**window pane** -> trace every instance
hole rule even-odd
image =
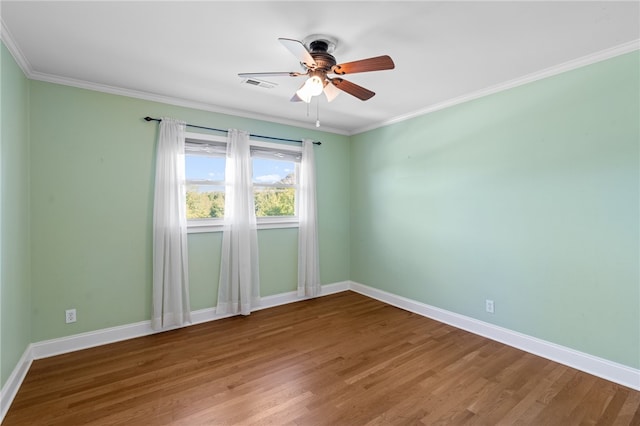
[[[256,217],[283,216],[295,216],[295,188],[291,187],[279,187],[278,184],[293,185],[297,184],[295,173],[296,167],[293,161],[280,160],[252,157],[254,190]]]
[[[274,184],[279,183],[292,184],[296,184],[295,175],[295,163],[291,161],[286,161],[266,159],[253,157],[252,161],[253,165],[253,184]]]
[[[206,185],[194,185],[188,184],[186,192],[187,219],[210,218],[224,218],[224,186]]]
[[[225,158],[221,156],[202,154],[191,154],[187,153],[185,156],[185,174],[187,182],[186,201],[187,219],[212,218],[220,218],[224,217],[224,198]],[[193,180],[200,181],[211,181],[220,182],[220,185],[212,185],[188,183]]]
[[[254,187],[255,207],[257,217],[281,216],[295,216],[295,188],[258,187]]]
[[[185,155],[185,174],[187,180],[210,180],[224,182],[225,174],[225,158],[223,157],[198,155]]]

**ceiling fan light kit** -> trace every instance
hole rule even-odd
[[[373,97],[375,93],[363,87],[339,77],[329,77],[328,74],[334,74],[341,75],[365,72],[393,69],[395,66],[391,58],[387,55],[338,64],[332,53],[335,49],[337,44],[337,39],[324,35],[315,34],[307,37],[302,41],[284,38],[279,38],[280,43],[292,53],[299,61],[305,72],[238,73],[240,78],[251,78],[283,76],[297,77],[302,76],[308,77],[304,84],[298,89],[290,101],[310,103],[313,97],[324,93],[330,103],[342,91],[364,101]]]
[[[324,89],[324,85],[323,81],[319,75],[311,75],[300,89],[295,93],[303,102],[310,103],[312,97],[320,95]]]

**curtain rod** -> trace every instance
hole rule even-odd
[[[254,134],[250,134],[249,137],[255,137],[263,139],[275,140],[279,141],[294,142],[302,143],[301,140],[288,139]],[[187,122],[186,126],[196,128],[214,131],[228,133],[228,130],[214,128],[195,125],[189,124]],[[143,119],[148,122],[151,121],[161,122],[161,119],[150,117],[148,116]],[[321,145],[321,141],[313,141],[312,143],[316,145]]]

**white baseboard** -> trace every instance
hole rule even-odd
[[[0,423],[2,422],[30,367],[33,360],[40,359],[116,342],[153,334],[159,332],[152,329],[150,320],[136,323],[113,327],[39,342],[30,344],[26,350],[10,376],[0,391]],[[255,311],[308,299],[297,295],[297,290],[261,298],[260,305],[251,310]],[[231,314],[217,315],[215,308],[208,308],[192,312],[192,325],[233,316]],[[322,285],[321,296],[349,290],[350,281]]]
[[[32,353],[32,345],[29,345],[26,349],[9,377],[0,391],[0,423],[2,422],[26,375],[30,367],[33,360]]]
[[[355,282],[350,282],[350,290],[403,309],[505,344],[608,380],[636,390],[640,390],[640,370],[591,355],[566,347],[523,334],[469,317],[448,311]]]
[[[301,297],[297,295],[297,291],[293,291],[291,292],[283,293],[275,295],[263,297],[259,306],[252,310],[255,311],[304,300],[312,299],[309,297]],[[324,285],[323,284],[320,296],[323,296],[349,290],[350,284],[349,280],[341,282]]]
[[[491,339],[594,375],[636,390],[640,390],[640,370],[600,358],[475,319],[448,311],[355,282],[345,281],[322,286],[322,296],[350,290],[400,308]],[[114,327],[30,344],[0,391],[0,424],[4,418],[33,361],[34,360],[157,333],[151,326],[151,320]],[[295,291],[263,297],[259,306],[252,310],[256,311],[308,299],[299,297]],[[213,307],[192,312],[192,325],[225,318],[232,315],[217,315]]]
[[[31,345],[33,359],[39,359],[71,352],[120,341],[153,334],[159,332],[151,328],[151,320],[119,326],[38,342]],[[262,297],[258,306],[253,308],[252,311],[264,309],[308,299],[297,296],[297,292],[293,291],[269,296]],[[193,325],[234,316],[230,314],[218,315],[215,308],[207,308],[192,312],[192,322],[188,325]],[[322,296],[348,290],[351,282],[346,281],[322,286]],[[162,329],[167,331],[178,327]]]

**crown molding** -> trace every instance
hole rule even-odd
[[[19,47],[15,42],[14,39],[5,23],[0,16],[0,38],[24,74],[29,78],[33,71],[30,63]]]
[[[3,42],[25,75],[30,79],[134,98],[239,117],[270,122],[285,125],[312,130],[318,130],[313,123],[285,119],[265,114],[252,113],[247,111],[223,107],[218,105],[199,102],[130,89],[123,88],[63,77],[34,71],[30,63],[14,40],[7,27],[0,16],[0,38]],[[640,38],[612,47],[526,75],[451,99],[399,116],[350,131],[331,127],[324,127],[322,131],[335,134],[350,136],[362,133],[382,127],[402,122],[486,96],[504,91],[536,81],[632,52],[640,49]]]
[[[105,93],[123,96],[182,107],[252,119],[313,130],[318,130],[313,123],[285,119],[264,114],[253,113],[242,110],[224,107],[218,105],[206,103],[130,89],[96,83],[33,71],[27,77],[33,80],[40,81],[63,85]],[[323,127],[322,131],[336,134],[349,135],[349,133],[341,129],[327,127]]]
[[[510,89],[536,81],[609,59],[618,56],[638,50],[640,50],[640,38],[632,41],[619,45],[560,64],[514,79],[435,104],[419,110],[371,125],[357,129],[349,134],[352,135],[363,133],[378,128],[394,124],[431,113],[486,96]]]
[[[193,101],[180,98],[167,96],[141,91],[96,83],[39,72],[34,70],[32,66],[17,44],[4,22],[0,19],[0,38],[26,77],[31,80],[41,81],[111,94],[123,96],[183,107],[263,121],[318,131],[314,123],[285,119],[265,114],[252,113],[247,111],[223,107],[218,105]],[[348,136],[349,132],[342,129],[323,126],[321,131]]]

